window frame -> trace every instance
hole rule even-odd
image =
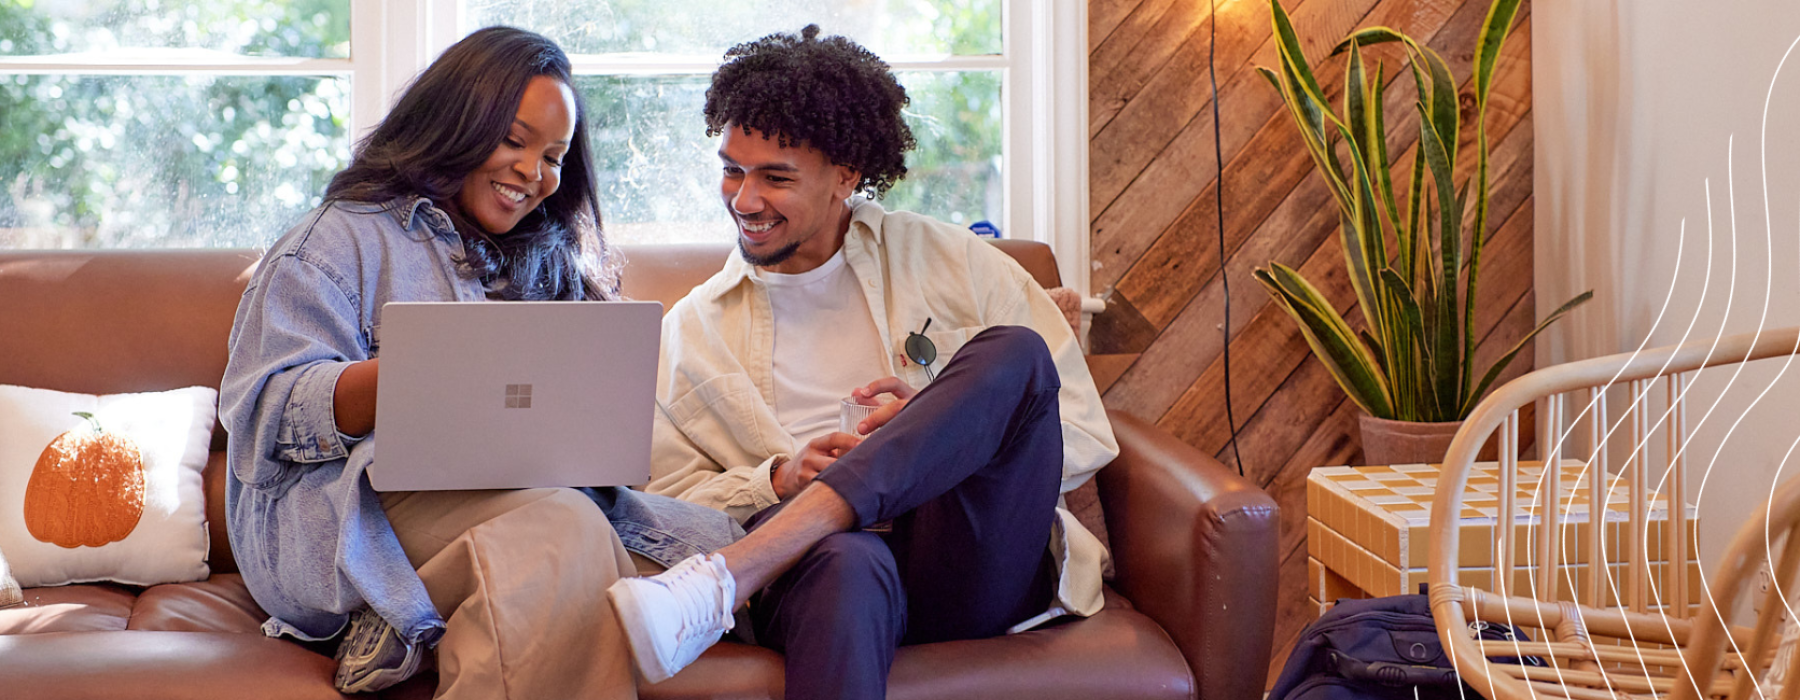
[[[1002,166],[1007,236],[1047,242],[1056,254],[1063,284],[1089,296],[1089,239],[1086,3],[1081,0],[1002,0],[1002,54],[977,56],[915,55],[885,57],[896,71],[994,70],[1002,74]],[[350,3],[350,58],[268,58],[201,50],[132,50],[40,56],[0,56],[0,74],[315,76],[349,79],[351,96],[349,130],[353,144],[383,118],[393,99],[414,75],[474,27],[464,27],[462,0],[356,0]],[[571,56],[577,75],[633,75],[710,74],[718,64],[718,57],[603,54]]]

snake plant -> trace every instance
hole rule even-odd
[[[1270,0],[1281,71],[1257,68],[1280,93],[1338,207],[1347,271],[1367,328],[1356,332],[1328,299],[1295,270],[1274,261],[1253,275],[1297,322],[1313,352],[1347,394],[1365,412],[1379,418],[1425,422],[1460,421],[1532,337],[1593,295],[1589,290],[1562,305],[1491,366],[1477,383],[1473,382],[1475,298],[1489,203],[1489,154],[1484,115],[1498,57],[1522,0],[1495,0],[1481,28],[1474,51],[1475,181],[1455,185],[1459,128],[1458,86],[1442,56],[1405,34],[1383,26],[1355,31],[1331,51],[1333,56],[1348,54],[1342,112],[1334,114],[1305,58],[1290,19],[1277,0]],[[1402,43],[1418,94],[1419,138],[1403,199],[1395,196],[1385,135],[1383,67],[1366,67],[1361,48],[1389,42]],[[1462,224],[1471,188],[1475,209],[1465,257]],[[1390,256],[1386,235],[1397,247]]]

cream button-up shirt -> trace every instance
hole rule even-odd
[[[891,374],[918,388],[929,383],[924,369],[905,359],[902,345],[907,335],[933,320],[926,334],[939,350],[935,373],[973,336],[991,325],[1018,325],[1032,328],[1045,338],[1062,381],[1059,399],[1064,447],[1061,491],[1065,493],[1081,485],[1118,454],[1118,446],[1078,343],[1059,308],[1020,265],[968,230],[908,212],[887,212],[874,202],[856,198],[843,250],[874,320]],[[788,457],[795,442],[775,417],[772,365],[775,326],[767,289],[735,250],[721,271],[674,305],[664,318],[649,491],[717,508],[741,521],[779,501],[771,484],[771,468]],[[1059,506],[1050,544],[1060,574],[1056,598],[1049,610],[1018,625],[1013,631],[1028,629],[1063,614],[1090,615],[1102,608],[1101,573],[1108,552],[1066,509]]]

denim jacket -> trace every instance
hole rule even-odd
[[[392,301],[486,301],[483,284],[462,275],[457,261],[463,249],[447,215],[424,198],[400,198],[385,203],[331,202],[314,211],[275,243],[253,274],[239,306],[230,338],[230,359],[221,384],[220,416],[228,434],[227,516],[229,538],[245,582],[256,601],[272,615],[263,632],[318,641],[339,634],[352,611],[367,604],[412,642],[435,642],[445,625],[409,562],[364,474],[375,458],[375,433],[355,439],[337,431],[332,401],[337,378],[348,364],[379,356],[382,305]],[[583,490],[602,507],[626,547],[665,564],[724,546],[743,533],[735,522],[712,509],[620,488]]]

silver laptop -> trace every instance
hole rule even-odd
[[[587,302],[397,303],[385,304],[380,325],[376,428],[377,454],[368,474],[375,490],[388,491],[635,485],[647,483],[662,306],[656,302]]]

